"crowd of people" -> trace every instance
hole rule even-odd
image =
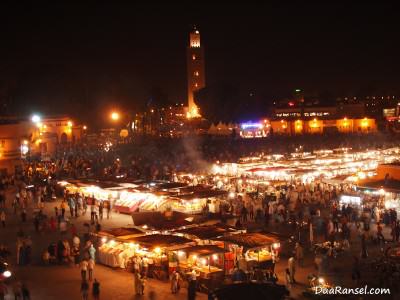
[[[272,153],[276,151],[289,152],[301,144],[311,149],[318,149],[322,146],[351,146],[355,148],[378,143],[391,143],[382,139],[333,140],[323,137],[318,141],[306,138],[299,140],[276,136],[272,142],[267,140],[250,141],[233,139],[193,138],[178,140],[151,140],[136,146],[123,144],[114,146],[106,151],[102,148],[82,145],[60,150],[52,161],[28,160],[16,176],[4,177],[0,183],[0,227],[7,227],[9,219],[18,220],[21,226],[32,220],[35,233],[42,234],[59,231],[62,237],[43,250],[41,259],[44,265],[59,264],[70,264],[79,267],[81,274],[81,291],[83,299],[87,299],[91,281],[93,298],[98,299],[100,291],[100,282],[93,277],[96,258],[96,248],[90,240],[90,232],[100,232],[102,220],[112,218],[112,203],[102,202],[97,205],[94,199],[78,194],[64,193],[56,183],[63,178],[78,178],[115,179],[119,176],[132,179],[155,180],[153,179],[174,180],[174,174],[180,171],[191,172],[207,168],[215,161],[236,161],[240,156],[253,155],[264,152]],[[391,228],[392,242],[399,242],[400,226],[394,210],[379,211],[373,206],[362,209],[348,205],[340,205],[338,195],[348,190],[347,185],[331,185],[320,182],[288,182],[278,186],[270,186],[262,192],[258,190],[242,193],[245,187],[241,186],[234,187],[234,195],[224,209],[228,213],[237,217],[236,226],[245,228],[254,224],[263,229],[273,229],[280,225],[289,226],[297,243],[293,244],[284,276],[289,287],[296,284],[296,268],[303,268],[307,245],[312,245],[315,250],[314,261],[318,274],[323,274],[328,267],[327,260],[334,258],[342,250],[354,253],[357,243],[351,235],[352,230],[357,231],[361,250],[360,259],[368,258],[368,250],[374,240],[384,250],[388,242],[383,233],[383,227]],[[22,266],[31,264],[34,238],[25,234],[22,229],[18,232],[16,252],[17,264]],[[143,294],[147,278],[146,261],[133,261],[133,282],[137,295]],[[254,270],[253,280],[261,281],[277,281],[277,274]],[[182,279],[175,271],[170,278],[172,293],[178,293]],[[81,236],[74,224],[79,219],[87,220],[85,233]],[[360,278],[360,261],[354,260],[351,277]],[[6,192],[9,186],[16,189],[9,208],[6,204]],[[44,214],[45,206],[54,207],[54,214]],[[189,294],[193,295],[193,283],[189,283]],[[28,216],[28,207],[34,207],[32,215]],[[6,249],[0,246],[0,252],[6,257]],[[371,231],[371,224],[376,225],[376,234]],[[61,204],[54,201],[61,198]]]

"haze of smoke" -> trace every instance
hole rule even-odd
[[[182,139],[182,143],[185,151],[188,157],[192,162],[195,167],[199,170],[210,170],[212,166],[213,165],[203,159],[203,155],[202,154],[198,149],[199,149],[200,141],[198,137],[185,137]]]

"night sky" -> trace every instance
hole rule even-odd
[[[277,98],[287,96],[296,87],[310,93],[329,92],[339,96],[368,93],[398,94],[400,58],[398,9],[389,5],[343,4],[328,5],[320,4],[276,5],[260,6],[251,5],[203,6],[142,6],[112,3],[108,4],[68,5],[0,6],[1,39],[0,50],[0,100],[8,113],[29,114],[35,111],[52,114],[68,113],[84,121],[100,119],[110,107],[115,107],[135,112],[149,103],[153,105],[186,101],[185,56],[188,34],[194,23],[200,30],[206,58],[206,84],[211,85],[228,82],[260,97],[267,103]]]

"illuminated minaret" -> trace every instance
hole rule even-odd
[[[196,117],[200,117],[199,110],[194,100],[194,92],[204,87],[205,85],[205,81],[204,52],[200,42],[200,32],[195,28],[190,34],[189,45],[187,49],[187,63],[188,97],[188,112],[187,116],[190,118]]]

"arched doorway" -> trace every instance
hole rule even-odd
[[[65,132],[61,134],[60,141],[62,144],[66,144],[68,142],[68,138],[66,133]]]

